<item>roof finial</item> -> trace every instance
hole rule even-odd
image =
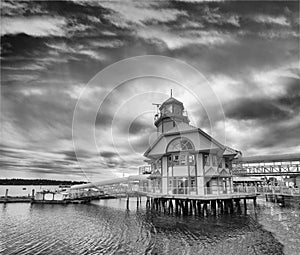
[[[171,90],[171,99],[172,97],[172,88]]]

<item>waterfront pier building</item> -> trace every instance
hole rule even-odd
[[[157,129],[157,138],[144,154],[150,167],[141,168],[140,174],[150,174],[150,181],[146,184],[148,192],[169,195],[192,195],[199,196],[229,194],[233,192],[232,173],[232,160],[240,155],[239,151],[230,148],[220,143],[199,128],[192,126],[184,109],[184,104],[171,96],[171,97],[161,104],[159,108],[159,112],[155,115],[154,124]]]

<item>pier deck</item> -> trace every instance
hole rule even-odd
[[[148,193],[138,192],[142,195],[152,198],[156,198],[175,199],[180,199],[199,200],[205,200],[209,201],[210,200],[229,199],[235,199],[239,198],[240,199],[247,198],[252,199],[257,197],[257,194],[255,193],[242,193],[223,194],[219,194],[213,195],[215,194],[207,195],[202,195],[204,196],[198,195],[189,195],[179,194],[175,194],[169,195],[171,194],[155,193]]]

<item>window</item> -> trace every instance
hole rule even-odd
[[[218,158],[218,168],[222,168],[223,162],[223,158]]]
[[[184,138],[177,138],[173,140],[169,143],[169,144],[167,148],[167,152],[178,151],[182,151],[193,150],[194,148],[193,144],[188,139]]]
[[[172,113],[172,105],[167,105],[165,108],[165,113],[167,113],[165,114]]]
[[[216,155],[213,155],[212,158],[212,164],[213,166],[217,166],[217,159]]]
[[[207,154],[203,154],[203,167],[211,165],[210,164],[209,159],[209,155]]]
[[[173,110],[174,114],[178,115],[182,115],[182,110],[181,106],[177,105],[173,105]]]
[[[231,168],[231,163],[229,159],[227,158],[225,158],[225,168]]]
[[[169,166],[172,165],[172,156],[168,156],[168,164]]]
[[[173,155],[173,165],[179,165],[179,155]]]
[[[195,155],[190,155],[188,156],[189,160],[189,165],[195,165]]]
[[[155,170],[155,163],[152,163],[151,166],[151,172],[154,172]]]
[[[195,177],[191,177],[190,180],[190,191],[196,191],[196,181]]]
[[[186,156],[188,155],[180,155],[180,165],[187,165]]]

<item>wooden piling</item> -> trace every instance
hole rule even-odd
[[[247,211],[247,202],[245,197],[244,199],[244,212],[246,215]]]
[[[208,216],[207,202],[205,201],[203,204],[203,215]]]
[[[179,215],[184,214],[184,205],[181,199],[178,200],[179,210]]]
[[[191,200],[189,201],[190,207],[189,215],[193,215],[193,201]]]
[[[32,194],[31,199],[34,200],[35,193],[35,189],[32,189]]]
[[[234,212],[234,206],[233,199],[228,200],[230,201],[230,213],[233,214]]]
[[[180,214],[185,215],[185,204],[183,200],[181,199],[179,200],[180,210]]]
[[[211,210],[214,216],[216,215],[216,200],[211,200]]]
[[[181,213],[182,207],[181,200],[178,199],[178,215],[182,214]]]
[[[184,210],[183,215],[188,215],[188,208],[189,200],[187,199],[183,202],[184,206],[183,205]]]
[[[197,205],[196,200],[192,200],[193,212],[195,216],[197,213]]]
[[[237,212],[237,213],[241,213],[240,200],[241,199],[235,199],[234,202],[235,200],[235,204]]]
[[[173,203],[172,199],[169,199],[169,214],[173,214]]]
[[[224,201],[224,213],[227,214],[229,213],[229,202],[226,198]]]
[[[126,207],[127,210],[129,210],[129,196],[127,196]]]
[[[205,216],[205,201],[201,201],[202,204],[201,213],[202,216]]]
[[[223,201],[222,200],[218,200],[218,208],[220,208],[220,213],[223,214],[224,212]]]
[[[197,209],[198,215],[201,215],[201,202],[199,201],[197,201]]]
[[[150,206],[150,201],[149,197],[147,197],[146,204],[146,208],[148,208],[149,210]]]
[[[166,201],[164,198],[162,201],[163,212],[166,213]]]

